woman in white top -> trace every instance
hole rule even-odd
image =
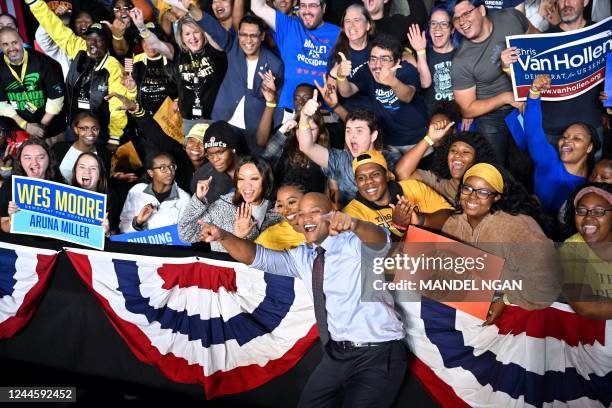
[[[53,145],[52,150],[59,165],[59,169],[64,181],[68,184],[72,183],[74,165],[81,154],[86,152],[99,155],[106,168],[110,168],[110,157],[107,150],[103,147],[95,146],[99,143],[100,127],[99,122],[96,116],[89,112],[81,112],[76,115],[71,125],[77,140],[73,142],[58,142]]]
[[[123,233],[152,229],[177,224],[190,200],[190,195],[178,187],[174,180],[177,167],[172,156],[167,153],[158,153],[148,157],[146,161],[147,180],[132,187],[129,192],[121,213],[119,229]]]

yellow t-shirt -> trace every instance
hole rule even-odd
[[[593,294],[599,296],[612,299],[612,262],[607,262],[599,257],[589,246],[584,240],[580,233],[576,233],[565,241],[560,250],[564,273],[564,284],[568,285],[582,285],[590,287]]]
[[[453,210],[453,207],[439,194],[431,188],[420,181],[414,180],[404,180],[397,183],[402,187],[403,196],[411,203],[418,204],[419,212],[427,214],[436,212],[443,209]],[[353,217],[361,220],[368,221],[385,228],[395,235],[400,237],[404,235],[404,232],[398,230],[391,225],[392,215],[392,209],[390,206],[380,209],[374,209],[355,199],[353,199],[342,211]]]
[[[282,220],[281,222],[271,226],[262,232],[255,241],[255,243],[259,244],[269,249],[276,250],[287,250],[298,246],[305,242],[305,238],[303,234],[296,232],[290,224],[286,220]]]

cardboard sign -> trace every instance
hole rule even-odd
[[[504,263],[504,259],[471,246],[414,226],[410,226],[406,236],[403,253],[416,260],[420,258],[422,262],[408,273],[401,270],[396,272],[395,281],[408,280],[415,283],[421,295],[427,297],[476,317],[482,320],[486,320],[491,301],[496,290],[492,287],[497,283],[501,284],[501,274]],[[440,265],[430,269],[429,260],[435,266],[437,259],[441,259]],[[452,267],[442,272],[441,263],[447,264]],[[448,290],[449,285],[459,288],[455,290]]]
[[[511,65],[511,73],[515,100],[520,101],[526,100],[531,85],[536,76],[540,74],[550,74],[552,84],[551,89],[541,92],[542,101],[555,101],[571,99],[588,91],[604,80],[604,73],[606,65],[606,55],[612,51],[612,16],[598,23],[578,30],[558,33],[531,35],[518,35],[506,37],[507,47],[517,47],[519,51],[519,60]]]
[[[165,134],[172,138],[182,145],[184,141],[183,124],[183,120],[180,111],[174,111],[174,102],[170,97],[166,97],[163,103],[155,114],[154,119],[159,125]]]
[[[26,177],[12,176],[12,188],[13,200],[20,210],[11,216],[11,233],[41,236],[58,239],[98,249],[104,249],[104,241],[105,237],[102,222],[106,213],[107,199],[106,195],[91,191],[54,182]]]

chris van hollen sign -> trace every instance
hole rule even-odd
[[[104,249],[104,242],[105,236],[102,223],[106,213],[107,199],[106,195],[91,191],[54,182],[26,177],[12,176],[12,186],[13,200],[20,209],[12,216],[11,225],[11,233],[16,233],[41,236],[58,239],[98,249]]]
[[[519,51],[519,60],[512,64],[512,80],[515,99],[522,102],[527,98],[530,87],[537,74],[550,74],[552,84],[551,89],[541,93],[542,100],[554,101],[570,99],[584,93],[603,81],[605,76],[606,56],[612,49],[612,16],[596,24],[574,31],[559,33],[531,35],[518,35],[506,37],[506,43],[508,47],[517,47]]]

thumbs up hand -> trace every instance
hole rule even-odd
[[[341,60],[339,64],[338,65],[337,73],[337,77],[344,78],[348,77],[351,75],[352,71],[352,64],[351,60],[347,59],[345,55],[341,52],[338,53],[339,57],[340,55]]]
[[[309,99],[303,106],[300,114],[301,118],[307,118],[312,117],[319,107],[319,104],[317,99],[318,97],[318,91],[319,90],[315,89],[313,94],[313,98]]]

